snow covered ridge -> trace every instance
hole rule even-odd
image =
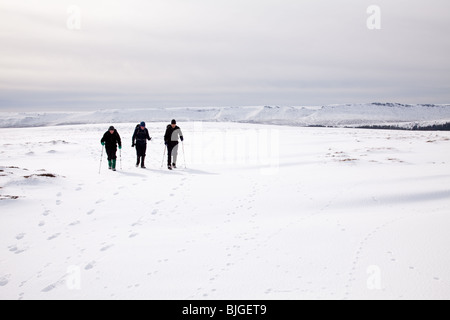
[[[194,108],[159,108],[137,109],[103,110],[88,112],[64,112],[20,113],[0,113],[0,128],[31,127],[53,126],[83,124],[114,123],[130,123],[144,120],[148,122],[165,122],[175,118],[180,121],[238,122],[247,123],[284,125],[295,126],[356,127],[379,126],[391,126],[408,129],[427,126],[439,125],[450,123],[450,105],[439,105],[421,104],[413,105],[386,103],[373,103],[371,104],[358,104],[332,105],[320,107],[272,107],[268,106],[250,107],[216,107]]]

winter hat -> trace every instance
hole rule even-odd
[[[171,121],[171,124],[177,124],[177,123],[175,119]]]
[[[110,126],[109,131],[114,130],[115,130],[114,126]]]
[[[140,125],[142,127],[146,127],[146,123],[145,122],[141,122]]]

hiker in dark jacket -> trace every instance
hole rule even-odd
[[[115,171],[116,171],[117,149],[117,144],[119,147],[119,149],[122,149],[122,145],[121,138],[119,134],[116,129],[112,126],[111,126],[107,132],[106,132],[101,140],[101,145],[105,146],[106,152],[108,156],[108,161],[109,169]]]
[[[141,168],[145,169],[145,161],[147,146],[147,141],[149,141],[152,139],[149,134],[148,130],[147,130],[145,122],[141,122],[136,128],[132,138],[132,147],[136,147],[137,156],[137,160],[136,167],[138,167],[140,163],[141,164]]]
[[[177,162],[179,138],[184,141],[183,134],[181,130],[176,124],[176,120],[172,120],[171,124],[167,126],[167,127],[164,139],[168,150],[168,169],[171,170],[176,168],[176,164]],[[173,156],[173,161],[171,160]]]

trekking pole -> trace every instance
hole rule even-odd
[[[120,153],[120,163],[121,171],[123,171],[122,160],[122,153],[120,148],[119,152],[120,150],[119,155]]]
[[[102,144],[102,150],[100,164],[99,170],[99,174],[101,174],[102,163],[103,155],[104,147]]]
[[[184,162],[185,170],[187,168],[186,163],[185,150],[184,146],[184,142],[182,140],[182,144],[183,154]]]
[[[165,146],[164,151],[163,157],[161,165],[161,168],[163,168],[165,156],[166,154],[167,146]]]

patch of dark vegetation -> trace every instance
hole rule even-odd
[[[61,143],[62,144],[68,144],[70,143],[64,140],[58,140],[50,142],[54,145]]]
[[[374,129],[389,130],[393,130],[414,131],[450,131],[450,123],[445,123],[445,124],[425,126],[421,126],[417,124],[411,128],[404,128],[400,127],[397,125],[372,125],[356,127],[359,129]]]
[[[400,107],[411,108],[417,106],[425,107],[430,108],[436,108],[440,107],[439,105],[429,104],[423,104],[413,105],[397,103],[385,103],[375,102],[371,104],[376,106],[395,107]]]
[[[372,103],[372,105],[379,106],[392,107],[390,108],[397,107],[414,107],[411,105],[409,105],[397,103],[385,103],[376,102]]]
[[[4,195],[0,195],[0,201],[3,200],[16,200],[20,197],[16,196]]]
[[[56,178],[57,176],[53,174],[47,173],[43,174],[33,174],[29,176],[24,176],[24,178],[28,179],[34,177],[41,177]]]

